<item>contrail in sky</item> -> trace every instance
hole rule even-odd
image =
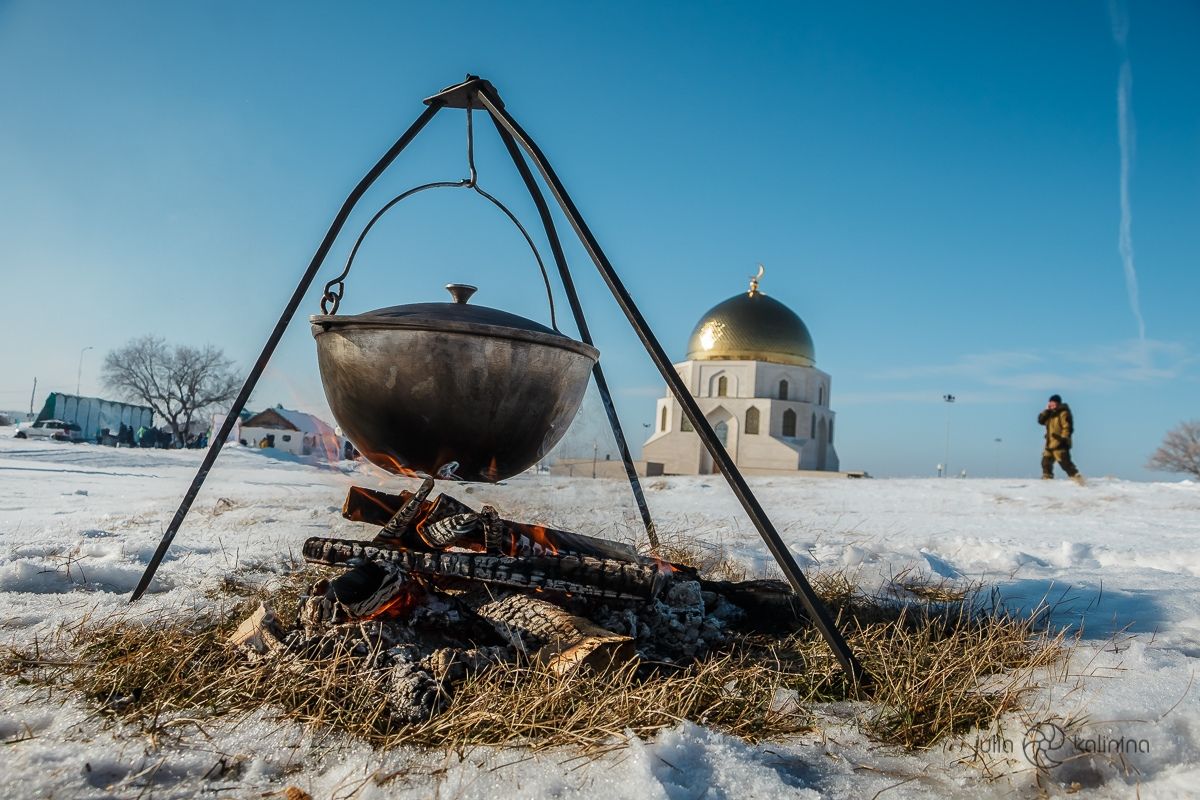
[[[1113,38],[1118,48],[1121,60],[1117,90],[1118,125],[1120,152],[1120,203],[1121,215],[1118,242],[1118,248],[1123,262],[1129,303],[1138,325],[1139,339],[1145,340],[1145,323],[1141,312],[1132,238],[1132,216],[1129,187],[1132,164],[1136,142],[1131,107],[1132,74],[1127,48],[1128,14],[1117,0],[1110,0],[1109,9]]]

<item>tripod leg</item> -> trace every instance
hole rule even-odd
[[[130,602],[134,602],[145,592],[214,463],[243,408],[332,245],[359,199],[433,117],[442,106],[430,105],[354,188],[340,209],[275,326],[217,434],[213,438],[205,457],[131,597]]]
[[[547,236],[581,339],[589,345],[593,343],[584,313],[548,206],[537,182],[511,134],[493,117],[493,122],[509,154],[517,168],[536,206]],[[656,550],[659,546],[658,536],[614,405],[608,385],[598,361],[593,368],[593,375],[618,446],[624,465],[651,547]]]
[[[856,690],[868,688],[871,679],[848,646],[828,610],[812,588],[731,458],[725,450],[622,283],[551,166],[536,144],[506,111],[501,101],[483,87],[475,95],[497,123],[508,131],[534,162],[550,190],[673,394],[680,404],[710,454],[800,598],[814,624],[831,648]]]

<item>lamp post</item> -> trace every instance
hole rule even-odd
[[[951,394],[944,394],[942,398],[947,405],[946,422],[945,456],[943,462],[944,468],[942,474],[943,477],[948,476],[949,472],[950,427],[950,406],[956,401],[956,397]]]
[[[88,346],[81,348],[77,373],[77,379],[76,396],[79,396],[80,392],[82,368],[84,353],[89,350],[94,349],[94,346]]]
[[[995,454],[995,465],[996,477],[1000,477],[1000,455],[1002,440],[1003,439],[998,437],[993,440],[996,445]]]

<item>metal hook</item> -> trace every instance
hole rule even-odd
[[[467,156],[468,177],[459,181],[449,182],[434,182],[417,186],[397,196],[384,205],[371,219],[355,241],[342,272],[325,285],[320,302],[322,313],[328,315],[336,314],[345,290],[345,281],[365,237],[381,217],[394,206],[411,196],[426,190],[436,188],[470,188],[501,210],[520,232],[533,253],[543,279],[549,306],[551,326],[556,332],[560,332],[556,320],[556,312],[550,280],[543,260],[531,236],[513,213],[498,199],[478,186],[478,175],[474,157],[474,138],[472,110],[469,104],[466,109]]]

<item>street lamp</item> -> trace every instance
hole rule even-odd
[[[993,440],[996,445],[995,456],[996,477],[1000,477],[1000,455],[1002,439],[997,437]]]
[[[943,462],[944,468],[942,475],[944,477],[949,474],[950,425],[950,406],[956,402],[956,397],[951,394],[944,394],[942,398],[947,405],[946,424],[945,458]]]
[[[92,346],[83,347],[80,352],[77,374],[77,379],[76,396],[79,396],[80,392],[83,357],[85,352],[95,348]]]

